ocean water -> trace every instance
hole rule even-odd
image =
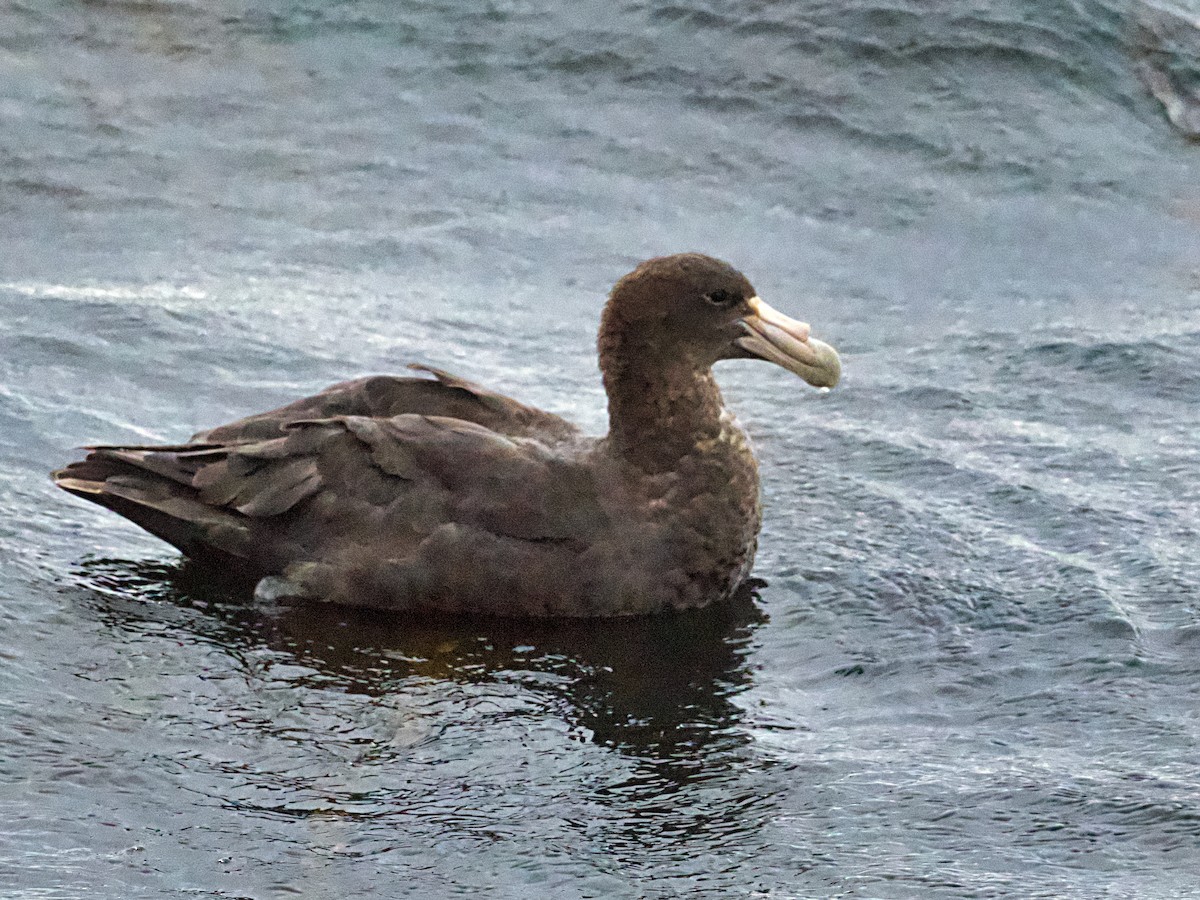
[[[1171,97],[1186,111],[1200,80],[1200,8],[1194,0],[750,0],[600,3],[121,0],[57,3],[16,0],[0,7],[0,833],[0,895],[13,898],[278,897],[1188,897],[1200,895],[1200,149],[1167,114]],[[764,364],[724,363],[717,376],[761,455],[766,513],[753,594],[699,615],[620,623],[405,622],[323,608],[271,609],[203,582],[165,546],[112,515],[55,491],[46,475],[88,443],[168,441],[353,376],[427,361],[604,431],[604,406],[592,346],[608,286],[642,257],[698,249],[735,262],[771,304],[805,320],[843,352],[845,382],[825,395]],[[1146,66],[1173,85],[1167,98],[1152,96]]]

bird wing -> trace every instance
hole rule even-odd
[[[290,422],[284,436],[257,442],[166,454],[180,461],[201,501],[257,518],[286,514],[303,501],[323,494],[323,504],[367,504],[399,513],[410,523],[436,524],[446,521],[468,523],[502,535],[525,540],[566,540],[580,532],[580,505],[595,493],[588,469],[534,438],[509,437],[478,424],[453,417],[406,414],[390,417],[345,416]]]
[[[227,444],[212,441],[171,447],[94,447],[86,459],[54,474],[57,483],[68,491],[115,510],[193,556],[228,558],[254,576],[284,571],[296,564],[320,564],[343,591],[347,568],[408,561],[425,552],[431,535],[444,554],[461,554],[460,566],[481,548],[526,546],[532,557],[546,550],[565,556],[584,549],[608,520],[597,497],[594,472],[574,458],[534,438],[511,437],[462,419],[408,413],[391,417],[344,416],[288,422],[279,436]]]
[[[231,443],[278,437],[292,422],[341,416],[361,416],[385,418],[406,414],[447,417],[477,424],[503,435],[534,437],[550,444],[578,436],[578,427],[560,417],[520,403],[513,399],[441,370],[413,363],[408,368],[430,374],[434,378],[386,376],[372,376],[335,384],[317,394],[264,413],[257,414],[193,435],[193,443]]]

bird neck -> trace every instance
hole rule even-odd
[[[643,471],[658,472],[673,469],[678,461],[694,452],[702,444],[713,441],[721,435],[723,407],[722,397],[710,369],[686,358],[666,358],[650,349],[626,346],[619,352],[601,352],[601,367],[608,397],[609,429],[608,442],[617,455]]]

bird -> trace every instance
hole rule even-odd
[[[198,433],[181,445],[86,446],[87,457],[51,474],[57,487],[114,511],[174,546],[203,569],[252,581],[267,596],[367,607],[390,615],[420,612],[511,617],[618,617],[698,608],[730,598],[750,576],[762,517],[759,471],[749,438],[725,405],[711,369],[721,359],[757,359],[777,364],[819,389],[836,385],[842,366],[835,348],[812,336],[810,326],[771,308],[733,265],[701,253],[683,253],[646,260],[616,282],[603,308],[597,347],[609,418],[608,434],[592,438],[571,422],[440,370],[416,363],[412,376],[377,375],[346,381],[282,407]]]

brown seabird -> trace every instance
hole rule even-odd
[[[841,364],[834,348],[810,336],[809,327],[767,306],[744,276],[728,264],[698,253],[650,259],[617,282],[604,309],[598,344],[611,428],[604,438],[588,438],[567,421],[433,368],[414,366],[434,377],[376,376],[345,382],[281,408],[199,433],[182,446],[92,446],[87,458],[53,474],[57,486],[117,512],[220,573],[271,579],[273,593],[393,611],[422,610],[509,616],[620,616],[699,607],[732,595],[751,571],[761,517],[758,469],[748,439],[724,406],[710,367],[719,360],[753,358],[777,363],[817,387],[834,386]]]

